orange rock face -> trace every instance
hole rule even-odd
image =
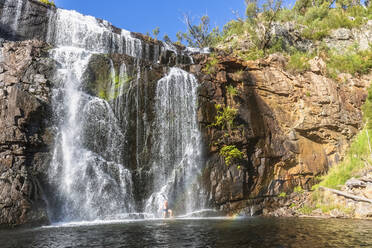
[[[201,86],[199,97],[199,120],[202,128],[206,150],[206,166],[204,178],[211,203],[228,212],[234,211],[247,205],[236,202],[245,202],[249,199],[263,199],[264,197],[277,195],[282,192],[291,192],[296,185],[308,189],[316,182],[315,177],[327,172],[328,168],[341,161],[352,139],[362,126],[362,115],[361,108],[366,98],[371,75],[357,78],[343,75],[346,79],[341,83],[327,77],[325,64],[319,57],[311,61],[311,70],[301,74],[292,74],[284,70],[286,59],[279,55],[272,55],[264,60],[241,62],[236,59],[222,56],[218,57],[220,62],[215,73],[206,75],[201,72],[197,73]],[[216,104],[237,109],[238,113],[234,120],[233,128],[228,130],[210,125],[218,114],[214,107]],[[240,167],[225,165],[224,159],[219,156],[219,150],[226,145],[234,145],[244,153],[244,160],[239,162]],[[196,59],[203,67],[208,62],[203,56]],[[237,91],[232,94],[228,88],[234,87]]]

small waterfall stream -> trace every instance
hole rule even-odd
[[[4,9],[8,10],[10,9],[14,9],[15,13],[10,12],[10,11],[3,13],[1,19],[1,23],[5,23],[8,24],[11,30],[11,35],[14,36],[16,35],[16,31],[18,28],[19,20],[21,16],[22,12],[22,10],[24,7],[24,1],[23,1],[6,0],[4,4]],[[25,5],[27,9],[28,4],[28,0],[25,4]]]
[[[172,208],[179,209],[184,213],[197,209],[197,207],[203,206],[197,181],[197,177],[200,173],[201,155],[201,139],[197,124],[197,81],[195,77],[180,69],[176,68],[172,68],[167,76],[163,78],[158,82],[156,91],[155,108],[156,113],[154,135],[152,155],[153,159],[151,167],[155,176],[153,187],[154,191],[146,203],[146,212],[158,213],[159,209],[163,206],[163,201],[168,200],[173,205]]]
[[[178,52],[168,44],[158,44],[150,45],[132,36],[130,32],[113,28],[110,23],[72,11],[58,9],[48,13],[48,29],[45,35],[48,42],[54,45],[49,55],[57,62],[52,100],[56,130],[52,160],[48,173],[49,178],[48,201],[50,217],[52,222],[84,221],[120,218],[134,212],[146,212],[146,216],[159,217],[164,200],[169,200],[177,214],[184,214],[204,208],[204,196],[198,180],[202,168],[201,147],[201,139],[197,119],[197,81],[194,76],[178,68],[163,68],[167,75],[153,83],[147,78],[153,67],[143,67],[143,60],[158,66],[161,55],[168,50]],[[98,97],[86,91],[84,75],[92,58],[100,54],[108,55],[115,54],[130,56],[134,62],[121,62],[118,67],[111,58],[109,62],[110,85],[107,98]],[[18,20],[24,13],[25,6],[29,5],[27,0],[7,0],[6,4],[16,5],[16,16],[5,12],[1,17],[1,23],[11,24],[13,31],[17,30]],[[137,188],[142,184],[148,185],[141,190]]]

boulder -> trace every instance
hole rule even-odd
[[[349,189],[358,188],[364,188],[366,187],[366,183],[360,180],[353,178],[351,179],[349,179],[345,184]]]
[[[317,74],[327,75],[326,74],[327,70],[325,62],[320,58],[317,56],[311,60],[309,61],[310,69],[313,72]]]
[[[368,203],[359,202],[356,206],[355,211],[355,217],[358,218],[365,218],[372,217],[372,204]]]
[[[332,30],[330,36],[330,37],[337,40],[348,40],[353,38],[351,30],[346,28],[338,28],[340,29]]]

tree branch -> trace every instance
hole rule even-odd
[[[340,195],[346,198],[348,198],[356,201],[367,202],[372,204],[372,200],[367,198],[357,196],[341,191],[324,187],[320,186],[319,188],[325,191],[328,191],[338,195]]]

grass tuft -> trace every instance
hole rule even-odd
[[[341,185],[344,185],[348,179],[349,179],[358,175],[356,174],[366,166],[363,160],[366,158],[369,153],[369,148],[367,136],[365,128],[361,133],[357,135],[349,150],[348,154],[345,160],[338,165],[332,167],[326,175],[322,177],[322,180],[319,185],[330,188],[339,189]]]

